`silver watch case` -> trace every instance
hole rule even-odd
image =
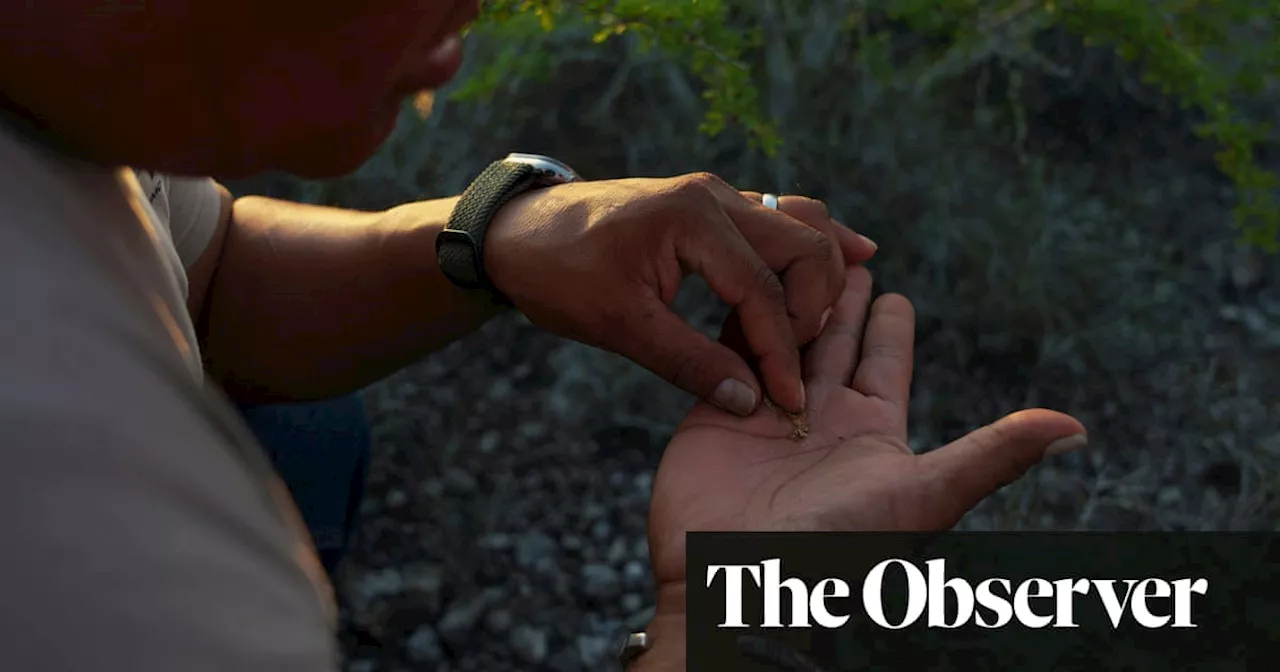
[[[506,162],[519,163],[531,166],[535,169],[535,188],[550,186],[583,180],[573,169],[564,163],[549,156],[524,153],[511,153],[502,160]]]

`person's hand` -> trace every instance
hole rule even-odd
[[[649,521],[649,540],[655,578],[659,586],[658,613],[651,627],[655,649],[642,657],[635,670],[683,669],[685,533],[689,531],[942,531],[950,528],[980,500],[1016,479],[1046,456],[1082,447],[1086,429],[1071,416],[1043,409],[1019,411],[926,454],[914,455],[907,441],[908,404],[913,365],[914,311],[902,295],[884,295],[871,304],[871,276],[864,267],[849,268],[846,287],[823,330],[805,353],[808,437],[792,440],[795,429],[789,416],[764,407],[749,418],[736,418],[701,403],[688,414],[666,449],[655,479]],[[722,339],[731,342],[735,335],[730,325]]]
[[[762,206],[759,194],[738,191],[714,176],[698,174],[666,179],[633,179],[571,183],[523,194],[498,212],[486,237],[485,266],[493,282],[533,323],[554,333],[621,354],[698,397],[742,416],[755,410],[766,394],[779,405],[797,411],[805,404],[799,348],[816,336],[826,313],[843,291],[846,265],[863,263],[873,255],[876,245],[832,219],[821,201],[791,196],[781,198],[777,211]],[[700,274],[741,320],[749,359],[701,334],[668,308],[687,273]],[[758,364],[760,381],[747,361]]]

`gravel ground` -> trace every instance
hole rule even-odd
[[[383,642],[381,649],[348,642],[354,657],[348,669],[596,670],[609,661],[615,636],[624,629],[642,627],[651,613],[652,582],[648,565],[645,518],[653,474],[667,436],[693,399],[619,358],[544,334],[516,314],[495,320],[473,336],[372,390],[369,395],[380,451],[371,479],[365,526],[347,574],[349,610]]]

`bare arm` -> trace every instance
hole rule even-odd
[[[876,246],[832,219],[822,202],[788,196],[775,211],[707,173],[673,177],[573,182],[522,194],[500,208],[486,237],[485,262],[493,281],[533,323],[551,332],[621,354],[685,390],[738,415],[753,412],[765,393],[788,410],[805,407],[798,346],[815,336],[832,297],[844,287],[844,265],[866,262]],[[471,331],[497,313],[494,307],[453,286],[435,264],[434,241],[451,214],[457,198],[412,203],[378,213],[349,211],[248,196],[233,202],[211,276],[197,326],[209,374],[241,401],[311,400],[348,392],[375,381]],[[709,339],[671,311],[669,306],[685,275],[699,273],[740,318],[749,356]]]
[[[459,291],[438,271],[434,251],[435,234],[446,224],[456,198],[411,203],[380,213],[358,212],[250,196],[233,201],[225,193],[224,217],[214,241],[189,272],[190,306],[197,322],[206,368],[237,400],[254,402],[311,400],[339,395],[370,384],[466,334],[496,314],[496,310]]]

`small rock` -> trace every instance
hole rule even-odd
[[[378,668],[377,661],[366,659],[352,659],[347,661],[346,672],[376,672]]]
[[[614,541],[607,552],[606,557],[609,563],[616,565],[622,564],[628,557],[629,548],[625,539],[619,538]]]
[[[610,524],[607,520],[602,519],[596,521],[592,527],[591,533],[594,538],[601,541],[605,540],[612,536],[613,532],[612,526]]]
[[[546,575],[554,575],[559,573],[559,568],[557,558],[553,555],[542,556],[532,567],[538,573]]]
[[[545,434],[546,428],[544,424],[540,422],[526,422],[520,424],[518,430],[521,435],[527,439],[537,439]]]
[[[446,473],[446,482],[449,489],[459,494],[468,494],[475,491],[477,487],[477,483],[474,477],[469,473],[461,469],[455,468],[451,468]]]
[[[610,652],[610,641],[604,637],[592,635],[582,635],[576,638],[575,644],[581,661],[588,667],[596,667],[603,663]]]
[[[386,496],[385,503],[388,508],[399,508],[408,502],[408,495],[402,490],[397,488],[389,491]]]
[[[542,560],[554,554],[558,548],[555,541],[546,535],[539,532],[530,532],[520,537],[516,544],[516,563],[523,567],[531,567],[536,565]]]
[[[440,635],[451,641],[458,639],[472,630],[486,609],[501,594],[493,590],[488,590],[467,598],[463,598],[456,601],[450,606],[438,624]]]
[[[626,563],[623,570],[623,575],[627,581],[633,583],[642,581],[647,577],[648,572],[643,563],[633,560]]]
[[[510,395],[512,390],[510,382],[502,378],[497,378],[492,381],[489,392],[491,398],[500,401],[507,399]]]
[[[405,570],[403,581],[405,589],[433,594],[439,591],[443,578],[441,568],[434,566],[425,566]]]
[[[483,548],[494,550],[504,550],[510,548],[514,542],[510,535],[501,532],[487,534],[478,541],[478,545]]]
[[[647,561],[649,557],[649,548],[646,536],[641,536],[634,542],[632,552],[634,557],[639,558]]]
[[[437,661],[441,657],[442,653],[438,635],[430,625],[423,625],[415,629],[405,642],[406,652],[411,661],[418,663],[429,663]]]
[[[368,600],[400,593],[404,587],[404,580],[400,572],[394,569],[384,569],[378,571],[367,573],[356,582],[355,587],[360,596]]]
[[[566,550],[575,551],[581,550],[583,546],[583,542],[581,538],[575,535],[565,535],[561,537],[560,544],[561,548]]]
[[[497,609],[488,613],[485,620],[486,627],[491,631],[495,633],[502,633],[510,629],[513,620],[510,612],[503,609]]]
[[[499,446],[501,439],[501,433],[497,430],[488,430],[480,438],[478,442],[478,451],[488,454],[494,452]]]
[[[522,624],[511,631],[510,644],[517,655],[527,663],[536,664],[542,663],[547,658],[549,645],[547,633],[543,630]]]
[[[558,672],[582,672],[584,668],[580,660],[580,656],[577,651],[575,646],[567,646],[556,653],[547,663],[544,669],[551,670]]]
[[[1249,331],[1255,335],[1265,335],[1271,332],[1271,326],[1262,312],[1253,308],[1244,311],[1242,316],[1244,325]]]
[[[422,482],[420,486],[420,492],[432,498],[437,498],[443,495],[445,491],[444,484],[440,481],[436,479],[427,479]]]
[[[592,521],[599,519],[605,516],[608,510],[603,506],[597,503],[588,503],[581,508],[581,515],[585,520]]]
[[[653,474],[647,471],[645,471],[635,476],[633,480],[634,487],[640,492],[648,494],[651,490],[653,482]]]
[[[626,614],[633,614],[641,610],[645,604],[642,596],[636,593],[628,593],[623,595],[620,601],[620,605]]]
[[[446,408],[454,405],[458,398],[458,392],[453,386],[443,385],[435,385],[430,388],[430,395],[432,399],[439,407]]]
[[[582,566],[582,588],[585,594],[594,598],[605,599],[617,595],[621,587],[621,582],[618,572],[610,566],[597,563],[591,563]]]
[[[600,634],[607,637],[614,637],[624,629],[624,621],[618,619],[608,618],[601,618],[597,620],[594,618],[590,631]]]

